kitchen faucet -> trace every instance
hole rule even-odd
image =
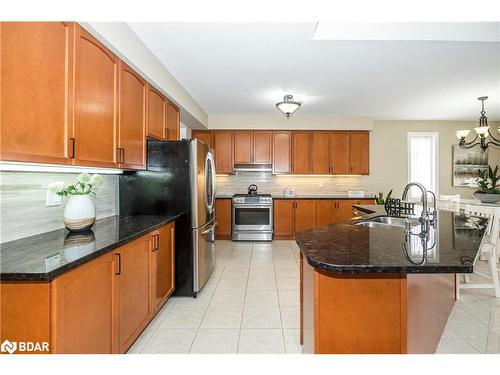
[[[414,186],[418,187],[421,191],[422,195],[421,194],[422,211],[419,219],[418,220],[421,225],[421,233],[428,232],[429,226],[429,221],[428,202],[427,198],[428,192],[425,187],[421,184],[416,182],[409,182],[406,186],[403,192],[402,201],[406,201],[408,192],[411,187]]]

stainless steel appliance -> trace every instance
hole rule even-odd
[[[237,241],[271,241],[273,236],[273,200],[271,194],[258,194],[256,185],[250,185],[248,194],[237,194],[232,197],[232,240]]]
[[[120,214],[147,214],[184,213],[175,223],[175,260],[176,284],[175,295],[196,295],[202,288],[209,277],[215,265],[215,229],[217,225],[215,218],[215,167],[213,155],[208,145],[197,140],[167,141],[148,140],[147,171],[127,172],[120,176]]]

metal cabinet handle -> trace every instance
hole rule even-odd
[[[121,162],[122,164],[125,163],[124,156],[125,151],[124,148],[121,148]]]
[[[121,255],[120,253],[116,253],[115,255],[118,259],[118,272],[115,272],[115,275],[121,275]]]
[[[153,252],[158,250],[159,248],[159,236],[158,234],[154,234],[153,237],[153,248],[152,250]]]
[[[69,138],[70,143],[71,147],[70,155],[69,158],[74,159],[75,157],[75,138]]]

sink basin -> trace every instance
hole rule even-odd
[[[405,218],[401,217],[380,216],[368,220],[362,221],[355,223],[355,225],[367,226],[373,228],[394,227],[398,227],[405,228]],[[419,221],[414,219],[410,219],[410,223],[411,227],[420,225]]]

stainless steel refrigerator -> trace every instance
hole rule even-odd
[[[198,140],[164,141],[148,140],[147,153],[147,171],[127,172],[120,176],[120,214],[157,214],[184,213],[175,223],[175,260],[176,288],[174,294],[183,296],[196,295],[202,288],[210,276],[215,264],[215,229],[217,224],[215,220],[215,168],[213,155],[208,146]]]

